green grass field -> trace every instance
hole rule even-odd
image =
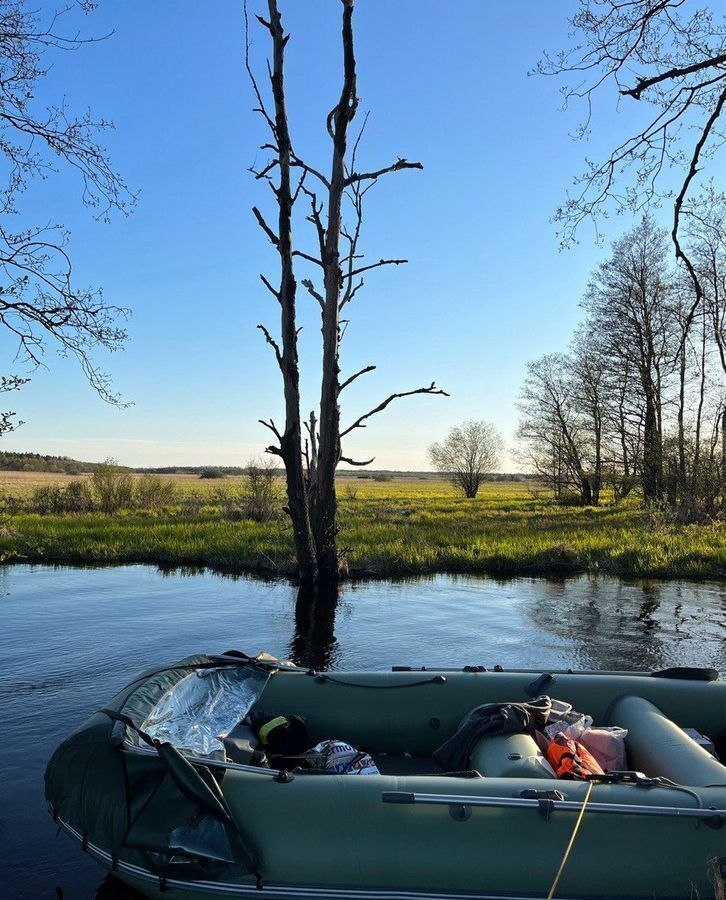
[[[352,577],[379,577],[441,572],[505,575],[547,575],[592,572],[647,577],[726,578],[726,534],[719,525],[672,527],[660,525],[635,504],[598,508],[559,507],[524,483],[493,483],[485,485],[476,501],[461,499],[444,481],[404,479],[381,483],[342,477],[339,484],[342,529],[340,539]],[[206,566],[271,575],[294,574],[291,535],[285,519],[266,524],[229,520],[219,502],[219,492],[240,490],[239,480],[227,478],[222,486],[178,477],[178,505],[160,510],[136,510],[107,515],[98,512],[41,516],[20,512],[7,520],[0,534],[0,553],[5,561],[88,564],[149,563],[172,566]],[[31,475],[0,480],[6,491],[20,496],[30,488]]]

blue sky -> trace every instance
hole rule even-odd
[[[490,418],[511,442],[516,422],[516,399],[527,359],[564,347],[580,315],[578,305],[589,272],[604,253],[586,228],[577,247],[561,253],[550,218],[587,154],[598,157],[628,125],[629,109],[617,111],[612,97],[603,97],[588,145],[570,140],[580,111],[560,112],[557,83],[527,74],[545,49],[567,46],[567,16],[575,1],[501,3],[490,0],[359,0],[356,12],[359,88],[363,108],[372,110],[360,161],[376,168],[401,156],[422,161],[425,170],[388,176],[369,196],[364,247],[370,259],[405,256],[411,264],[374,272],[353,305],[342,354],[343,375],[372,362],[379,368],[344,393],[344,423],[390,394],[436,380],[452,397],[416,397],[401,401],[345,443],[345,452],[358,457],[376,456],[376,468],[427,468],[426,446],[464,418]],[[276,279],[275,256],[254,222],[250,207],[271,200],[246,169],[265,158],[256,148],[266,139],[243,68],[242,0],[197,3],[190,0],[126,0],[121,4],[104,3],[81,23],[89,33],[116,32],[109,40],[55,58],[43,92],[114,120],[117,129],[107,139],[116,166],[141,196],[132,216],[98,224],[80,204],[80,187],[70,173],[36,187],[25,197],[27,214],[63,222],[72,233],[71,249],[79,282],[103,286],[107,300],[132,308],[128,348],[99,362],[114,376],[115,387],[134,405],[122,410],[109,407],[94,394],[73,362],[48,354],[48,371],[38,371],[13,405],[26,424],[4,441],[6,447],[96,460],[111,456],[133,465],[240,464],[261,451],[268,435],[256,419],[281,416],[281,387],[275,362],[255,327],[259,321],[277,329],[275,302],[258,282],[260,270]],[[330,155],[324,121],[340,90],[340,4],[335,0],[282,0],[281,9],[292,38],[288,46],[289,107],[296,150],[325,169]],[[300,308],[305,410],[318,400],[319,315],[303,289]],[[268,45],[264,31],[254,27],[252,52],[259,69]],[[631,222],[616,218],[604,231],[611,238]],[[9,361],[12,348],[0,342]]]

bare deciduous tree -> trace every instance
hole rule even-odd
[[[281,431],[272,419],[261,422],[274,434],[277,442],[266,449],[281,458],[285,466],[289,515],[293,526],[300,579],[338,579],[340,567],[335,476],[339,462],[365,466],[374,460],[358,461],[344,454],[340,441],[399,398],[420,394],[444,394],[433,382],[429,386],[394,393],[346,426],[340,426],[340,395],[352,382],[376,368],[370,364],[341,380],[340,345],[345,329],[341,314],[364,286],[363,274],[378,268],[407,262],[403,259],[384,259],[363,263],[360,245],[364,197],[383,175],[410,169],[422,169],[421,164],[400,158],[391,164],[367,171],[357,169],[356,157],[365,122],[349,150],[350,127],[358,109],[353,24],[354,0],[342,0],[343,80],[339,99],[327,117],[327,130],[333,146],[329,174],[303,160],[294,150],[288,123],[284,61],[289,36],[284,33],[277,0],[268,0],[268,18],[257,17],[272,39],[272,61],[268,68],[273,106],[269,107],[247,57],[247,66],[260,112],[272,137],[262,146],[271,156],[265,165],[254,170],[257,178],[270,184],[277,207],[277,229],[271,227],[258,207],[252,210],[263,232],[278,252],[280,263],[279,288],[263,275],[261,280],[280,306],[281,334],[280,344],[265,325],[259,326],[273,352],[282,375],[285,400],[285,425]],[[300,280],[321,311],[323,356],[319,415],[312,413],[305,425],[308,436],[303,447],[296,314],[297,292],[296,262],[309,267],[311,275]],[[309,211],[306,218],[314,233],[315,252],[309,253],[293,244],[293,214],[297,200],[304,200]]]
[[[59,223],[32,224],[25,219],[20,199],[32,180],[49,178],[66,169],[80,175],[83,201],[97,218],[106,219],[113,208],[126,213],[135,200],[120,175],[112,167],[107,153],[97,135],[113,125],[88,113],[74,116],[62,95],[56,105],[43,107],[37,97],[40,82],[50,74],[52,52],[76,50],[96,39],[81,39],[76,31],[63,32],[64,17],[72,12],[72,5],[51,14],[49,25],[42,24],[42,14],[24,0],[0,0],[0,151],[5,163],[0,182],[0,323],[17,340],[19,361],[33,368],[42,365],[48,345],[56,345],[62,354],[75,356],[92,386],[106,402],[119,402],[107,375],[99,369],[91,353],[98,347],[116,351],[127,338],[122,323],[128,311],[105,302],[100,290],[80,287],[74,276],[66,232]],[[5,377],[3,388],[18,387],[28,379],[14,375]],[[95,7],[94,2],[77,2],[76,7],[87,13]],[[12,417],[4,417],[4,431],[12,424]]]
[[[606,387],[607,365],[588,327],[579,330],[573,339],[570,360],[571,385],[574,399],[581,412],[582,417],[586,420],[591,438],[591,473],[589,479],[590,501],[595,506],[599,505],[603,479],[605,445]]]
[[[503,446],[503,442],[500,434],[492,422],[480,421],[467,421],[449,431],[443,442],[432,444],[428,449],[429,458],[434,468],[449,479],[453,485],[462,491],[467,498],[475,498],[486,474],[494,471],[500,463]]]
[[[572,358],[566,354],[551,353],[527,365],[527,372],[519,400],[520,422],[517,435],[526,462],[552,489],[558,501],[574,496],[585,506],[593,503],[592,433],[582,415],[576,399]]]
[[[578,491],[582,502],[598,503],[601,484],[608,482],[617,501],[639,486],[645,501],[682,523],[706,521],[726,513],[726,443],[724,437],[726,389],[723,369],[717,362],[723,346],[723,304],[726,264],[722,207],[717,195],[709,194],[693,203],[683,236],[704,289],[696,315],[692,316],[694,289],[688,273],[669,259],[667,235],[646,216],[639,226],[614,243],[612,252],[593,274],[582,304],[588,316],[574,334],[568,354],[551,354],[530,364],[522,393],[520,437],[529,465],[552,487],[558,499]]]
[[[642,210],[653,201],[673,197],[672,239],[677,259],[684,264],[693,283],[694,295],[687,321],[691,320],[704,294],[698,271],[680,237],[681,218],[700,169],[721,149],[724,139],[722,116],[726,102],[726,14],[705,4],[688,4],[683,0],[580,0],[579,8],[570,22],[578,43],[570,50],[544,56],[537,69],[542,74],[573,76],[574,81],[562,88],[565,104],[577,99],[586,101],[587,114],[579,135],[589,135],[594,96],[603,88],[614,85],[620,96],[647,108],[642,127],[619,142],[602,162],[589,162],[584,173],[575,182],[575,191],[557,213],[564,243],[571,243],[582,220],[590,219],[595,222],[611,208]],[[671,190],[664,172],[672,168],[678,170],[676,190]]]
[[[583,306],[588,313],[589,330],[596,335],[606,356],[617,361],[618,365],[631,367],[638,374],[638,388],[644,404],[642,483],[646,500],[660,500],[663,492],[662,438],[663,434],[663,386],[666,375],[671,371],[678,332],[677,319],[677,302],[671,273],[668,266],[665,233],[656,227],[650,217],[644,217],[640,225],[615,243],[610,257],[598,267],[591,279]]]

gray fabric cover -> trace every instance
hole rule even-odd
[[[93,843],[128,861],[169,871],[164,851],[183,853],[183,844],[201,846],[209,831],[202,835],[196,824],[200,819],[197,803],[182,794],[160,756],[139,757],[121,752],[119,748],[127,734],[137,742],[137,735],[122,723],[114,721],[99,711],[60,745],[49,761],[45,775],[46,798],[52,809],[61,819]],[[139,726],[162,695],[194,666],[218,663],[215,657],[195,656],[162,671],[154,670],[138,678],[113,698],[104,708],[123,713]],[[226,845],[222,853],[199,854],[199,876],[212,874],[208,862],[235,858],[242,872],[251,872],[252,862],[235,829],[225,826]],[[193,877],[195,869],[186,864],[185,872]],[[197,829],[190,837],[190,822]],[[201,772],[205,780],[212,777],[206,772]]]

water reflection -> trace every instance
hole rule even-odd
[[[13,566],[0,569],[0,657],[4,674],[0,687],[0,720],[3,724],[4,750],[0,773],[0,867],[3,895],[25,900],[51,896],[60,884],[67,899],[138,900],[138,895],[111,878],[102,882],[98,868],[68,838],[55,841],[43,798],[43,773],[51,751],[65,736],[140,671],[199,652],[219,652],[234,646],[253,654],[263,650],[313,669],[384,670],[393,665],[461,666],[467,664],[537,669],[559,668],[644,670],[677,665],[712,666],[726,675],[726,591],[722,583],[624,582],[609,578],[495,580],[470,577],[431,576],[417,580],[346,584],[341,592],[300,593],[290,582],[219,576],[208,571],[160,571],[152,567],[83,568]]]
[[[726,670],[726,592],[714,585],[690,585],[683,583],[631,582],[594,578],[569,580],[566,585],[543,582],[544,591],[523,600],[521,609],[540,635],[549,634],[565,642],[575,665],[592,669],[649,670],[677,664],[712,666],[721,671]]]
[[[340,590],[336,584],[316,587],[301,587],[298,592],[295,607],[295,631],[289,649],[289,658],[299,666],[318,670],[325,670],[336,667],[339,655],[339,650],[335,635],[335,625],[340,595]]]

